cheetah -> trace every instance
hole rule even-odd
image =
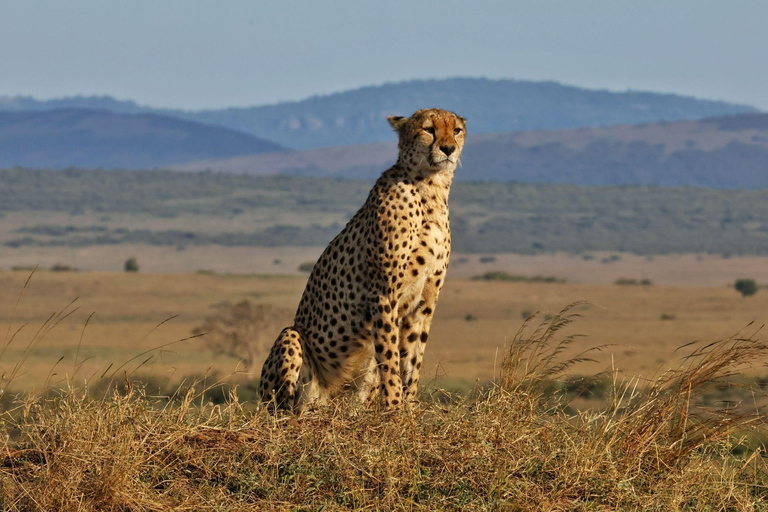
[[[314,266],[295,315],[294,325],[283,330],[275,342],[262,368],[260,385],[261,399],[281,409],[298,412],[309,403],[320,404],[343,392],[355,393],[361,402],[374,402],[378,396],[386,410],[399,409],[415,400],[423,357],[435,308],[449,263],[451,239],[448,204],[449,191],[465,140],[466,119],[446,110],[423,108],[408,118],[393,116],[387,119],[400,138],[398,161],[377,180],[365,203],[324,251]]]

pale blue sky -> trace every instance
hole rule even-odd
[[[415,78],[478,76],[557,81],[595,88],[663,91],[747,103],[768,111],[768,3],[764,0],[601,0],[460,1],[394,0],[253,1],[243,0],[0,0],[0,95],[31,95],[42,98],[79,94],[107,94],[155,106],[198,108],[264,104],[369,85]]]

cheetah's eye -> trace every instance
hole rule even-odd
[[[456,135],[460,134],[463,130],[460,128],[455,128],[454,130],[454,134]]]
[[[435,128],[432,126],[428,127],[424,127],[423,130],[428,133],[432,135],[436,134],[435,133]]]

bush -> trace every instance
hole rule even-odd
[[[79,269],[66,265],[57,263],[52,266],[50,270],[53,272],[77,272],[78,270]]]
[[[566,283],[565,279],[552,276],[526,276],[509,274],[502,271],[490,271],[472,278],[474,280],[497,281],[521,282],[534,283]]]
[[[132,257],[125,261],[124,266],[125,273],[126,272],[138,272],[139,270],[139,266],[136,258]]]
[[[739,279],[734,283],[734,288],[741,293],[743,297],[754,295],[758,291],[758,287],[756,282],[752,279]]]
[[[301,264],[300,264],[298,268],[299,271],[302,272],[310,273],[314,267],[315,263],[316,262],[305,262]]]
[[[285,320],[286,312],[281,309],[265,304],[258,304],[246,299],[232,305],[228,301],[216,306],[217,312],[206,318],[202,325],[194,329],[191,333],[196,336],[203,336],[210,350],[218,354],[222,354],[239,359],[243,364],[242,370],[249,375],[253,375],[259,361],[258,356],[270,349],[280,327]]]
[[[276,310],[271,306],[260,304],[256,304],[246,299],[234,305],[224,304],[218,307],[218,311],[206,319],[202,325],[194,329],[193,334],[199,336],[204,335],[209,349],[216,353],[222,354],[237,358],[242,361],[246,373],[252,375],[258,362],[257,355],[269,348],[276,335]]]
[[[637,285],[648,286],[652,285],[652,281],[649,279],[643,279],[639,280],[634,278],[618,278],[613,284],[620,285]]]

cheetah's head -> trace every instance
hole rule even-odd
[[[446,110],[436,109],[423,109],[416,112],[410,117],[392,116],[388,118],[389,124],[399,133],[400,162],[411,168],[427,168],[434,171],[439,171],[448,169],[453,170],[457,164],[464,144],[466,127],[466,119]]]

